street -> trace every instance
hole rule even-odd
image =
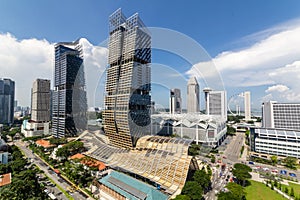
[[[25,143],[21,141],[16,141],[15,144],[17,146],[22,150],[27,158],[33,159],[35,165],[36,164],[42,171],[43,169],[44,173],[54,181],[56,185],[58,185],[66,191],[67,191],[67,189],[70,185],[56,174],[53,170],[47,168],[49,167],[38,157],[34,154],[33,154],[31,150],[27,148]],[[68,199],[64,194],[60,192],[60,190],[56,187],[52,187],[52,190],[50,187],[50,190],[48,189],[49,187],[47,187],[48,190],[54,193],[54,195],[58,198],[56,199],[66,200]],[[73,200],[81,200],[86,199],[86,198],[76,191],[76,192],[72,193],[68,193],[75,199]]]

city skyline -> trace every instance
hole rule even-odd
[[[97,88],[89,86],[96,84],[107,65],[107,49],[103,47],[108,36],[107,33],[108,25],[104,18],[121,6],[125,13],[129,15],[139,12],[143,17],[146,24],[150,26],[169,28],[187,35],[203,46],[212,58],[222,78],[229,97],[245,91],[250,91],[252,95],[252,108],[259,109],[263,100],[276,100],[282,102],[298,102],[300,89],[295,79],[299,71],[300,59],[297,47],[300,42],[298,35],[300,31],[299,11],[300,7],[299,2],[291,1],[287,3],[253,2],[240,3],[232,1],[224,3],[209,2],[205,1],[200,3],[193,2],[181,9],[182,3],[174,2],[174,8],[169,10],[165,7],[168,3],[164,2],[159,3],[155,2],[138,4],[134,9],[130,7],[134,2],[127,5],[123,3],[94,2],[94,4],[85,4],[71,5],[76,10],[83,8],[92,10],[87,16],[83,16],[80,22],[89,21],[89,23],[80,23],[83,28],[70,32],[72,26],[71,19],[67,17],[61,22],[54,20],[63,14],[62,9],[49,2],[30,4],[2,1],[0,16],[3,20],[0,24],[0,43],[4,44],[0,50],[0,69],[3,73],[2,77],[10,78],[16,82],[16,98],[22,106],[30,105],[30,85],[36,77],[52,79],[54,54],[52,50],[54,43],[65,40],[73,41],[80,37],[83,44],[86,61],[85,66],[87,70],[99,72],[87,74],[88,96],[93,101],[98,94],[94,92]],[[168,66],[173,69],[168,75],[175,77],[181,75],[182,83],[187,81],[194,73],[190,65],[180,58],[173,59],[174,55],[156,50],[153,53],[153,62]],[[43,20],[33,18],[45,11],[44,7],[57,8],[56,17],[53,17],[52,13],[45,13]],[[158,103],[168,108],[168,95],[166,91],[163,100],[152,98]],[[51,25],[60,29],[59,34],[49,30]],[[217,15],[209,14],[208,9],[218,11]],[[153,89],[153,97],[161,95]],[[186,83],[180,89],[184,95]],[[203,94],[201,94],[200,104],[203,105]],[[186,104],[185,96],[183,96],[183,108]],[[10,12],[13,8],[21,12]],[[206,85],[201,84],[198,77],[201,89]],[[30,10],[39,10],[34,13]],[[176,80],[170,78],[170,82]]]

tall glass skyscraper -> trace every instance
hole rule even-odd
[[[14,121],[14,114],[15,88],[15,82],[10,79],[0,79],[0,124],[12,124]]]
[[[123,148],[129,148],[135,146],[136,140],[143,136],[150,134],[150,125],[151,120],[150,116],[151,98],[150,94],[151,86],[151,73],[150,69],[151,57],[151,39],[150,34],[141,20],[137,13],[126,19],[121,10],[119,9],[109,17],[109,67],[107,71],[106,90],[105,98],[104,125],[105,132],[112,145]]]
[[[62,42],[55,45],[55,68],[54,89],[52,99],[52,134],[56,137],[75,136],[78,132],[86,129],[87,123],[86,113],[87,109],[87,103],[85,87],[84,69],[83,64],[83,59],[82,48],[78,41],[73,42]]]

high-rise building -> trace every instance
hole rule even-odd
[[[215,115],[223,117],[225,119],[227,119],[227,106],[226,91],[214,91],[209,88],[204,88],[205,97],[206,103],[206,114],[211,115]]]
[[[0,79],[0,123],[5,124],[12,124],[14,121],[14,114],[15,88],[15,82],[10,79]]]
[[[275,101],[270,101],[268,102],[264,102],[262,105],[262,126],[265,128],[280,128],[285,129],[300,130],[300,103],[278,103]]]
[[[82,46],[79,44],[79,40],[74,42],[62,42],[55,45],[55,61],[54,84],[52,108],[52,133],[54,137],[75,136],[78,132],[86,129],[87,123],[86,113],[87,109],[87,103],[85,87],[85,82],[83,62]]]
[[[32,89],[31,110],[31,120],[35,122],[46,122],[50,121],[50,80],[40,79],[38,79],[34,81]]]
[[[108,137],[112,145],[123,148],[129,148],[135,146],[137,139],[145,135],[150,134],[150,128],[151,120],[150,116],[151,98],[150,94],[151,86],[151,74],[150,70],[151,54],[151,38],[149,33],[137,13],[126,19],[121,10],[119,9],[109,17],[109,55],[108,59],[109,65],[107,72],[105,103],[105,108],[103,116],[105,133]]]
[[[182,106],[181,93],[180,89],[175,88],[170,90],[170,113],[173,114],[177,113],[181,113],[182,109]]]
[[[49,135],[50,113],[50,80],[42,79],[38,79],[34,81],[33,86],[31,90],[31,120],[24,120],[21,128],[21,132],[23,133],[25,137],[30,137],[44,135]]]
[[[200,112],[199,105],[200,107],[199,100],[199,85],[196,78],[195,77],[191,77],[188,82],[187,89],[187,112],[190,113],[196,113]]]
[[[251,120],[251,102],[250,95],[250,91],[246,91],[245,93],[244,91],[244,106],[245,120],[247,121]]]

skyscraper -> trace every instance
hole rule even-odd
[[[222,117],[227,120],[227,106],[226,91],[214,91],[208,88],[204,88],[205,97],[206,103],[206,114],[211,115],[217,115]]]
[[[42,79],[38,79],[34,81],[32,89],[31,109],[31,120],[35,122],[46,122],[50,121],[50,80]]]
[[[180,89],[175,88],[170,90],[170,113],[173,114],[177,113],[181,113],[182,109],[182,105],[181,94]]]
[[[135,146],[136,140],[142,136],[150,134],[150,124],[151,120],[150,116],[151,98],[150,94],[151,86],[151,74],[150,70],[151,54],[151,38],[149,33],[137,13],[126,19],[121,10],[119,9],[109,17],[109,55],[108,59],[109,65],[107,72],[105,103],[105,110],[103,115],[104,121],[104,130],[112,145],[123,148],[129,148]]]
[[[250,95],[250,91],[246,91],[245,93],[244,91],[244,108],[245,116],[245,120],[251,120],[251,104]]]
[[[21,131],[24,135],[26,137],[31,137],[36,136],[47,135],[49,134],[50,120],[50,100],[51,102],[50,95],[50,80],[42,79],[38,79],[33,82],[33,86],[31,90],[31,120],[23,120],[22,126],[21,127]]]
[[[85,87],[85,83],[83,61],[82,47],[79,43],[79,40],[74,42],[62,42],[55,45],[55,59],[54,86],[52,107],[52,134],[56,137],[74,136],[80,131],[86,129],[87,121],[86,117],[87,103]]]
[[[14,110],[15,86],[15,82],[10,79],[0,79],[0,123],[5,124],[12,124],[14,121]]]
[[[199,85],[196,78],[195,77],[191,77],[188,82],[187,89],[187,112],[190,113],[196,113],[200,112],[199,105]]]

